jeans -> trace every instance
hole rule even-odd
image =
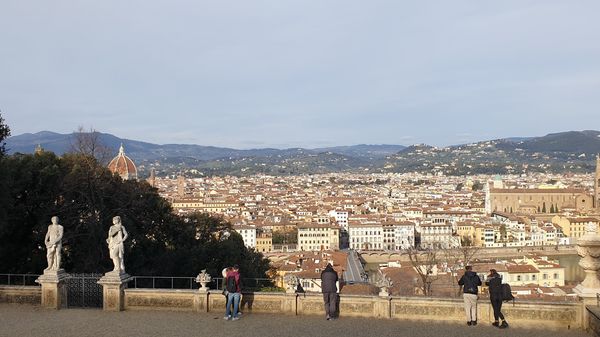
[[[491,303],[493,310],[494,318],[496,322],[500,319],[504,321],[504,317],[501,311],[502,303],[502,301],[501,297],[491,297]]]
[[[241,298],[241,293],[228,293],[227,298],[226,316],[231,317],[236,317],[238,312],[240,300]],[[233,314],[231,311],[231,306],[233,303]]]

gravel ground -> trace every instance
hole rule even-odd
[[[567,336],[572,337],[591,336],[580,330],[559,330],[555,331],[522,329],[515,326],[502,330],[482,323],[475,327],[464,326],[454,323],[409,321],[355,318],[343,318],[333,321],[327,321],[321,316],[296,316],[246,313],[239,321],[224,321],[221,314],[160,311],[140,311],[106,312],[96,309],[86,309],[46,310],[35,306],[8,304],[0,304],[0,336],[57,336],[61,337],[82,336],[206,336],[214,337],[223,336],[265,337],[274,336],[298,337],[317,336],[335,336],[354,337],[375,336],[379,337],[394,336],[418,337],[425,336],[461,337],[476,336],[499,336],[556,337]]]

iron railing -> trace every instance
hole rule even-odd
[[[8,285],[31,286],[41,286],[37,283],[34,281],[41,275],[31,274],[0,274],[0,285]]]
[[[199,285],[196,281],[196,277],[178,277],[156,276],[133,276],[131,280],[127,283],[129,288],[140,289],[148,288],[151,289],[198,289]],[[243,291],[260,291],[264,289],[274,288],[273,281],[267,278],[242,278]],[[208,289],[219,290],[223,290],[224,286],[223,277],[218,278],[213,278],[207,285]]]
[[[67,296],[67,307],[103,307],[103,295],[102,286],[98,282],[103,275],[94,273],[87,274],[86,272],[81,274],[69,274],[69,276],[66,280]]]

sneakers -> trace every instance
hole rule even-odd
[[[224,316],[223,319],[226,320],[230,320],[231,317],[229,316]]]
[[[491,324],[494,325],[492,326],[499,327],[499,323],[500,322],[496,321]]]
[[[241,319],[240,318],[236,316],[237,317],[233,317],[232,319],[233,321],[237,320]]]
[[[467,323],[468,326],[471,326],[472,324],[471,320],[470,322],[469,320]]]
[[[477,321],[475,320],[476,321],[471,321],[471,325],[474,326],[478,325],[477,324]]]
[[[330,320],[331,319],[329,315],[327,315],[326,318],[326,320]]]
[[[509,327],[508,323],[506,321],[502,321],[502,322],[499,327],[500,329],[504,329]]]

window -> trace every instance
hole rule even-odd
[[[559,274],[558,273],[554,273],[554,279],[558,279],[559,278]]]

